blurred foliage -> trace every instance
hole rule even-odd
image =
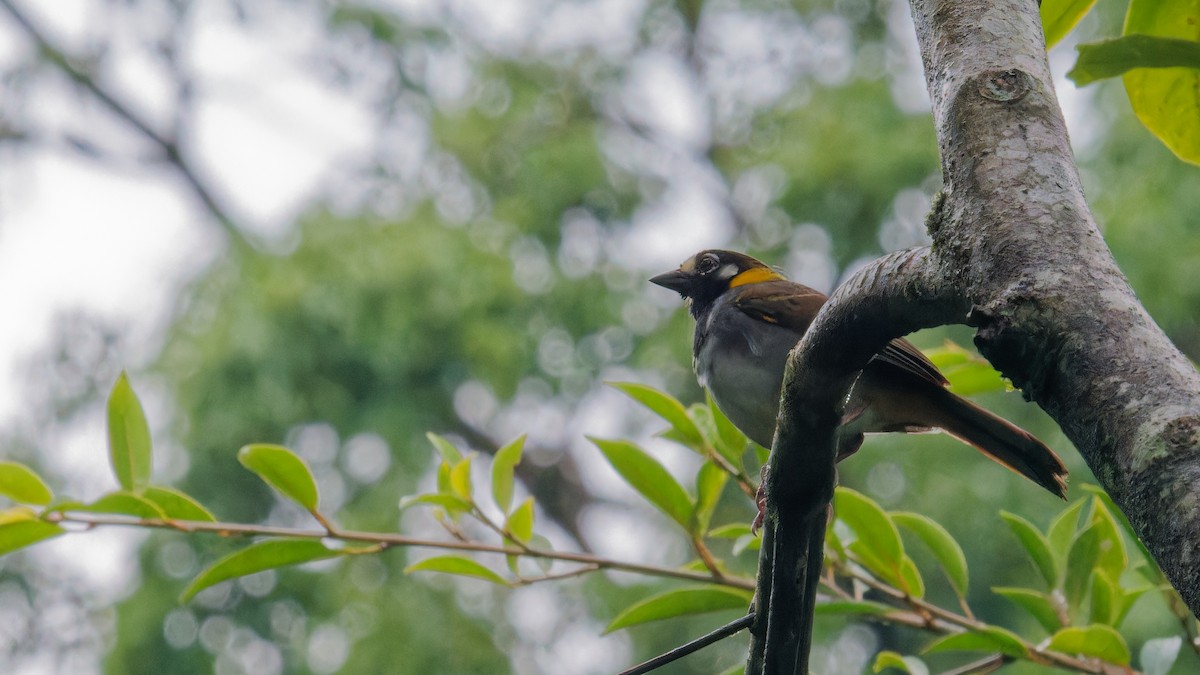
[[[178,294],[177,309],[146,372],[173,418],[168,429],[152,428],[181,488],[228,519],[291,524],[308,517],[236,464],[235,450],[249,442],[285,443],[309,464],[326,506],[348,527],[395,530],[403,518],[397,500],[438,483],[424,433],[433,429],[462,447],[489,454],[518,433],[530,433],[517,476],[545,513],[539,522],[554,544],[602,548],[617,539],[673,564],[683,558],[689,542],[646,504],[614,491],[582,437],[585,429],[642,441],[653,421],[631,403],[603,398],[601,379],[640,380],[661,385],[684,401],[702,400],[690,371],[690,321],[675,302],[643,279],[709,245],[746,249],[814,285],[829,284],[860,258],[922,242],[922,217],[938,181],[937,154],[904,3],[881,0],[652,3],[621,13],[617,3],[532,3],[527,25],[503,33],[484,16],[447,2],[427,12],[363,3],[214,3],[234,17],[235,28],[268,41],[279,16],[316,15],[319,29],[297,59],[324,83],[366,104],[376,143],[271,246],[234,245]],[[140,548],[138,583],[116,610],[104,668],[112,673],[315,673],[568,671],[587,655],[647,658],[712,627],[705,619],[660,622],[588,643],[621,610],[667,589],[660,583],[594,576],[535,601],[401,573],[411,562],[402,551],[350,560],[316,574],[304,568],[266,572],[180,608],[180,585],[234,545],[199,548],[155,535]],[[1195,169],[1178,162],[1139,125],[1112,82],[1079,91],[1072,130],[1091,204],[1119,261],[1157,322],[1194,358],[1200,351],[1200,243]],[[1060,506],[948,438],[875,438],[840,469],[841,481],[891,511],[920,512],[955,534],[971,573],[965,601],[989,621],[1036,633],[1039,619],[987,588],[1025,586],[1035,570],[991,514],[1002,507],[1045,529]],[[102,388],[124,361],[144,363],[109,327],[69,324],[30,379],[64,426],[102,404]],[[205,21],[190,4],[145,0],[108,6],[137,29],[123,43],[186,80],[188,44]],[[860,672],[878,649],[914,654],[925,645],[908,632],[830,617],[817,622],[820,672]],[[954,350],[942,348],[947,365],[975,374],[958,386],[1049,442],[1069,461],[1077,486],[1088,474],[1052,423]],[[54,70],[31,50],[30,62],[3,74],[12,94],[0,109],[6,138],[56,137],[20,101]],[[1136,605],[1121,628],[1133,654],[1174,627],[1149,600]],[[1098,3],[1066,40],[1119,34],[1124,8]],[[727,486],[705,516],[715,523],[746,522],[750,500]],[[706,673],[735,664],[745,651],[736,643],[663,671]],[[10,455],[55,457],[51,419]],[[113,36],[96,33],[86,64],[104,73]],[[963,328],[915,336],[923,347],[970,342]],[[47,586],[23,566],[6,562],[0,583]],[[752,544],[735,528],[712,544],[721,558]],[[956,588],[934,577],[925,591],[930,601],[953,607]],[[178,117],[186,120],[205,87],[181,87]],[[536,612],[560,622],[551,628],[512,621],[515,614]],[[110,126],[71,129],[107,149]],[[924,569],[933,555],[916,545],[910,556]],[[1177,672],[1198,668],[1194,653],[1185,650]],[[73,92],[80,114],[92,109],[84,92]],[[179,155],[196,152],[185,133]],[[49,460],[46,474],[71,472]],[[657,88],[685,95],[656,100]]]

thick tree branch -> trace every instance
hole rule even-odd
[[[964,320],[968,306],[955,297],[952,287],[931,262],[929,249],[915,249],[891,254],[873,263],[834,293],[790,357],[766,484],[767,505],[766,524],[758,577],[755,624],[746,673],[806,673],[811,642],[813,610],[822,563],[824,534],[835,482],[835,464],[843,403],[861,369],[892,339],[916,329]]]
[[[975,305],[969,322],[978,328],[976,344],[987,358],[1059,423],[1194,612],[1200,603],[1200,376],[1142,308],[1104,243],[1085,201],[1047,63],[1037,3],[1032,0],[911,0],[940,145],[947,198],[931,227],[937,263]]]

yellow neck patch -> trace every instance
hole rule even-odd
[[[783,276],[768,268],[762,267],[754,267],[744,271],[731,278],[729,282],[729,287],[732,288],[748,284],[779,280],[784,280]]]

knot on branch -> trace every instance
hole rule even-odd
[[[979,75],[977,83],[979,93],[985,98],[993,101],[1009,103],[1018,101],[1026,95],[1034,83],[1032,76],[1018,68],[998,71],[987,71]]]

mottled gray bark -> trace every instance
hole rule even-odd
[[[974,306],[967,321],[978,329],[975,342],[982,354],[1058,422],[1194,612],[1200,605],[1200,375],[1148,315],[1128,285],[1096,227],[1083,194],[1047,62],[1037,3],[1032,0],[911,0],[942,157],[945,198],[930,224],[935,262]]]
[[[837,410],[857,373],[886,341],[922,327],[964,322],[977,328],[975,342],[983,355],[1059,423],[1194,613],[1200,606],[1200,376],[1139,304],[1099,233],[1085,201],[1046,58],[1038,7],[1034,0],[911,0],[942,158],[944,188],[928,221],[933,247],[890,255],[867,267],[835,292],[791,357],[767,484],[768,510],[748,673],[790,673],[806,671],[811,624],[813,527],[831,497]]]

